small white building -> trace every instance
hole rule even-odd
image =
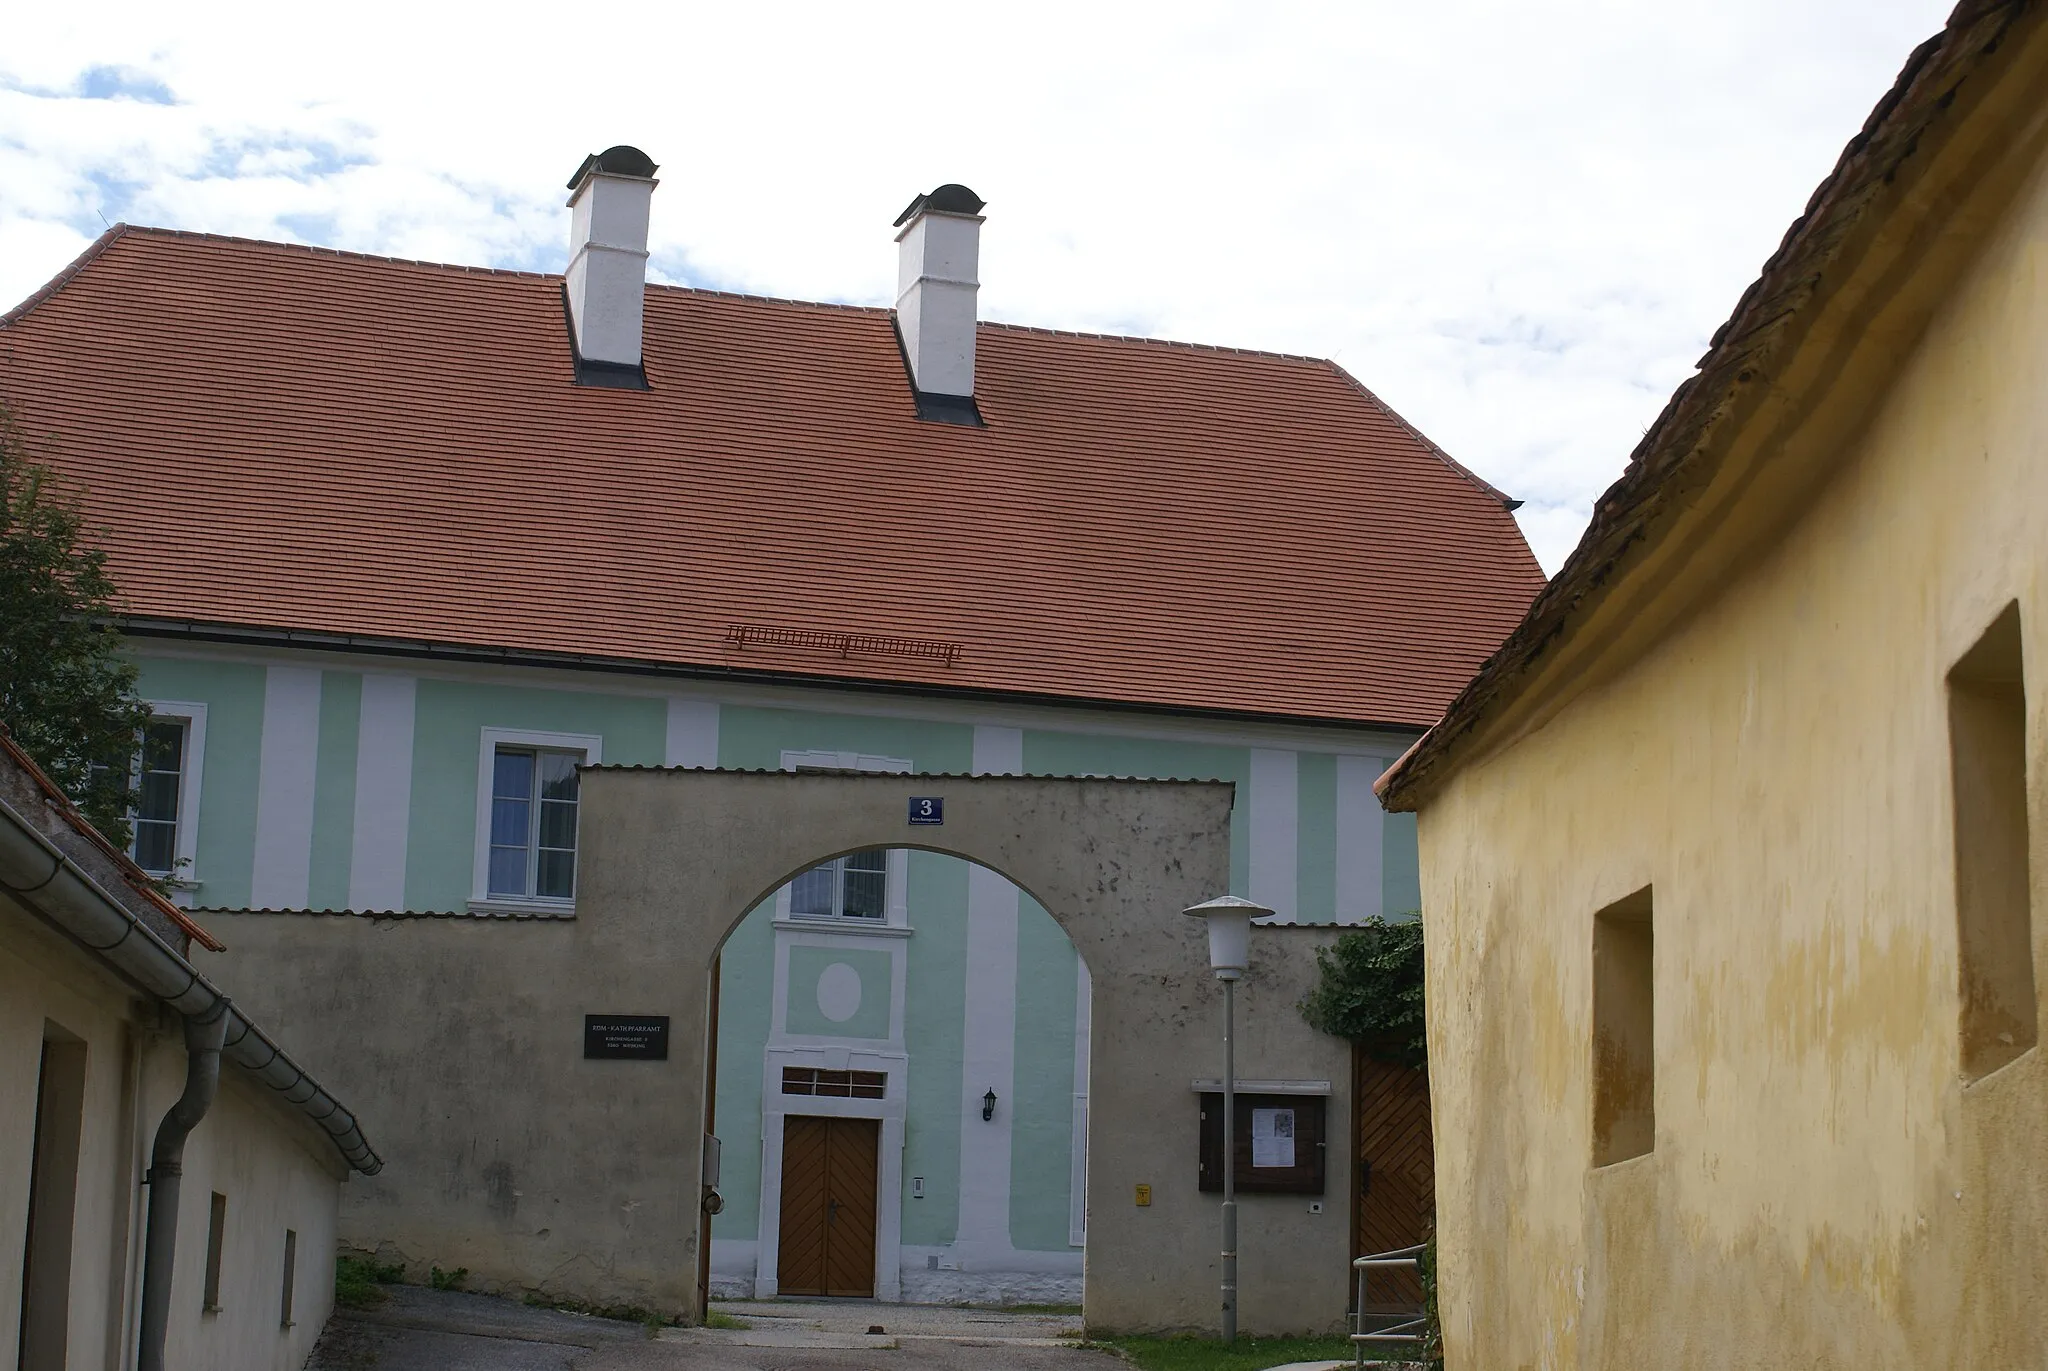
[[[262,1371],[303,1366],[332,1307],[339,1187],[352,1169],[372,1174],[381,1164],[348,1112],[231,1005],[186,959],[191,944],[219,945],[156,891],[143,871],[95,832],[11,740],[0,732],[0,1347],[18,1355],[20,1371],[76,1369]]]

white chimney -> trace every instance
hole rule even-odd
[[[637,382],[642,359],[642,324],[650,208],[656,164],[640,149],[621,145],[587,157],[569,182],[572,216],[571,251],[566,276],[567,299],[579,362],[593,365],[579,370],[579,381],[602,384],[630,372]]]
[[[898,219],[899,285],[897,321],[914,384],[920,394],[971,398],[974,393],[978,246],[984,201],[963,185],[947,184],[914,199]]]

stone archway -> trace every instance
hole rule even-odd
[[[1001,873],[1051,912],[1088,965],[1093,983],[1085,1322],[1095,1331],[1214,1329],[1219,1308],[1216,1197],[1199,1192],[1199,1081],[1218,1075],[1221,993],[1208,972],[1204,933],[1178,910],[1228,889],[1232,786],[1214,782],[594,768],[584,774],[577,907],[567,916],[208,914],[231,949],[201,964],[354,1107],[388,1164],[345,1188],[339,1241],[405,1263],[416,1280],[434,1266],[469,1269],[472,1287],[699,1317],[701,1153],[713,958],[746,911],[808,865],[872,846],[922,848],[964,858]],[[1342,1322],[1350,1256],[1341,1206],[1349,1149],[1331,1152],[1324,1199],[1272,1194],[1244,1201],[1239,1327],[1246,1332],[1330,1331]],[[1346,1075],[1344,1045],[1307,1029],[1294,1007],[1315,977],[1314,947],[1333,935],[1304,926],[1259,932],[1239,998],[1239,1079],[1327,1091]],[[588,1018],[655,1015],[669,1020],[667,1054],[612,1061],[586,1051]],[[1349,1137],[1348,1089],[1330,1093],[1327,1138]],[[943,825],[910,826],[911,797],[943,799]]]
[[[1207,1326],[1216,1311],[1214,1207],[1196,1195],[1189,1079],[1215,1071],[1214,992],[1202,930],[1178,911],[1228,888],[1231,788],[1227,783],[1006,777],[924,777],[889,774],[675,771],[602,768],[586,773],[583,793],[585,844],[578,922],[626,938],[659,940],[672,981],[663,997],[673,1020],[665,1112],[702,1117],[709,1036],[709,972],[718,947],[746,913],[799,872],[829,857],[869,847],[917,848],[965,858],[1000,873],[1038,900],[1061,925],[1089,967],[1094,987],[1086,1317],[1092,1329]],[[941,801],[943,823],[910,823],[912,802]],[[697,1176],[702,1161],[693,1145],[678,1159],[680,1176]],[[1143,1208],[1128,1201],[1139,1183],[1151,1187],[1153,1202]],[[690,1254],[706,1238],[690,1233]]]

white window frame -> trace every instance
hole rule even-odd
[[[143,700],[153,719],[181,721],[185,728],[185,764],[180,777],[176,824],[173,846],[173,870],[165,881],[174,903],[188,908],[202,883],[196,868],[197,842],[206,733],[207,705],[200,702],[161,700]],[[128,850],[132,858],[135,846],[132,839]],[[136,757],[138,766],[142,750],[138,746]]]
[[[489,892],[489,868],[492,797],[496,754],[500,746],[582,753],[583,765],[602,764],[602,736],[486,727],[481,730],[478,765],[472,887],[468,910],[478,913],[531,913],[559,915],[573,914],[576,900],[544,897],[493,897]],[[581,797],[579,784],[577,849],[579,881],[581,873]]]
[[[895,847],[886,849],[884,907],[884,917],[880,920],[859,917],[794,915],[791,908],[791,883],[786,883],[777,891],[775,917],[777,925],[796,929],[845,931],[907,929],[907,875],[908,849]],[[815,750],[786,750],[781,753],[781,766],[785,771],[814,770],[837,770],[905,774],[913,768],[912,760],[842,751]]]

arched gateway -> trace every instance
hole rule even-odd
[[[836,855],[874,848],[918,848],[962,857],[1002,873],[1052,913],[1089,967],[1093,985],[1085,1322],[1095,1331],[1214,1327],[1218,1310],[1217,1206],[1198,1186],[1199,1102],[1195,1081],[1218,1074],[1220,993],[1209,973],[1203,929],[1178,911],[1229,888],[1233,789],[1227,782],[596,768],[584,772],[577,902],[573,918],[524,921],[230,916],[225,981],[288,987],[264,1013],[332,1074],[361,1076],[377,1102],[363,1114],[389,1156],[384,1174],[350,1188],[342,1240],[470,1271],[479,1284],[537,1288],[572,1297],[700,1314],[696,1275],[709,1224],[699,1205],[714,966],[720,945],[748,912],[798,873]],[[1241,1321],[1248,1332],[1331,1328],[1343,1312],[1348,1244],[1346,1047],[1307,1029],[1294,1008],[1314,972],[1315,929],[1271,929],[1254,938],[1253,967],[1240,996],[1240,1077],[1339,1081],[1322,1133],[1330,1142],[1326,1204],[1275,1195],[1245,1211]],[[665,1058],[592,1059],[584,1050],[585,1016],[665,1016]]]

